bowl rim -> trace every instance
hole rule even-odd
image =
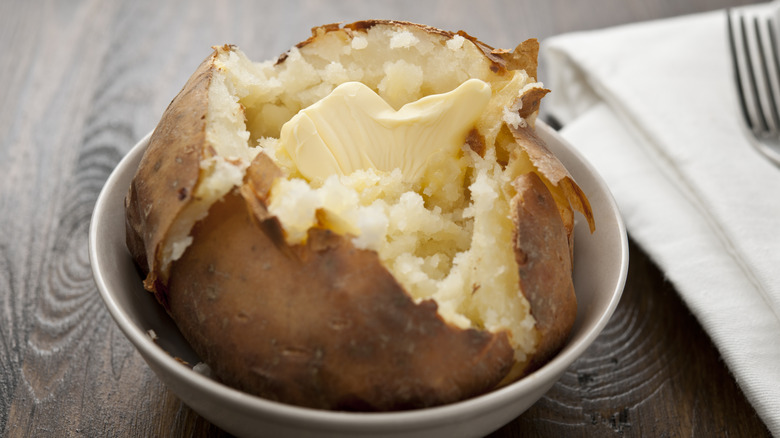
[[[545,139],[552,138],[561,143],[580,162],[606,195],[605,201],[615,213],[615,220],[620,238],[621,264],[618,275],[618,280],[610,294],[609,302],[591,328],[575,343],[568,342],[554,358],[532,373],[513,383],[466,400],[440,406],[404,411],[380,412],[354,412],[330,411],[291,405],[266,399],[243,392],[216,381],[184,366],[151,339],[146,331],[134,323],[129,315],[119,304],[102,274],[104,268],[100,254],[99,226],[109,203],[107,192],[114,187],[124,172],[135,171],[126,169],[130,163],[140,159],[152,135],[152,131],[138,141],[120,161],[108,177],[97,199],[90,222],[88,248],[94,280],[100,294],[114,321],[147,361],[152,360],[166,372],[177,375],[188,383],[257,415],[261,413],[269,419],[278,419],[278,422],[305,421],[312,427],[343,429],[346,424],[357,428],[386,426],[414,428],[455,418],[477,416],[489,409],[509,403],[529,392],[543,382],[555,381],[593,342],[601,333],[614,312],[622,295],[628,271],[628,241],[625,225],[613,196],[606,183],[594,168],[577,149],[573,147],[552,128],[541,120],[536,120],[536,129]]]

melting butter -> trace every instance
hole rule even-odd
[[[302,110],[282,127],[280,141],[302,175],[310,181],[322,181],[331,175],[347,175],[357,170],[371,168],[387,172],[400,168],[405,181],[416,182],[421,179],[428,163],[435,155],[443,152],[453,157],[465,142],[465,138],[485,109],[491,96],[491,87],[479,79],[469,79],[450,92],[427,96],[403,106],[397,111],[366,85],[358,82],[347,82],[336,87],[330,94],[314,104]]]

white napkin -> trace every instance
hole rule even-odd
[[[773,435],[780,436],[780,170],[756,152],[741,124],[728,46],[725,10],[588,32],[562,35],[543,42],[543,56],[549,76],[546,85],[553,91],[544,101],[547,109],[565,124],[561,133],[593,163],[612,189],[631,235],[664,271],[714,342],[737,381]]]

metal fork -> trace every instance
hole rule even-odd
[[[776,164],[780,165],[780,63],[778,59],[778,47],[777,30],[775,26],[778,10],[777,4],[770,7],[756,8],[747,10],[727,10],[728,33],[741,110],[747,126],[755,138],[754,146]]]

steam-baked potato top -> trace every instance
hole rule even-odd
[[[383,263],[414,299],[435,299],[441,316],[456,326],[484,328],[496,332],[507,329],[520,362],[535,349],[534,319],[520,290],[511,242],[513,226],[510,208],[514,175],[505,170],[513,151],[502,148],[515,142],[507,126],[533,123],[534,113],[526,121],[511,109],[525,89],[542,87],[524,70],[499,69],[471,40],[459,35],[441,35],[433,41],[425,28],[382,24],[363,29],[315,30],[316,39],[290,51],[280,63],[251,63],[237,48],[218,47],[215,63],[224,74],[224,88],[211,86],[222,98],[211,97],[209,101],[226,107],[209,111],[216,119],[206,125],[213,136],[218,163],[239,159],[243,165],[260,150],[270,156],[286,175],[275,182],[269,197],[269,212],[280,220],[290,245],[303,243],[310,228],[325,227],[348,237],[358,247],[377,251]],[[436,127],[425,128],[454,135],[455,143],[445,135],[417,132],[426,142],[385,145],[389,161],[397,165],[397,170],[365,166],[347,174],[313,177],[305,168],[319,164],[293,153],[284,134],[304,112],[335,99],[334,92],[357,81],[395,112],[402,112],[448,93],[452,99],[439,98],[439,107],[446,103],[457,111],[472,110],[469,121],[445,113]],[[376,102],[351,96],[331,105],[319,114],[333,115],[340,108],[354,112],[356,107],[367,107]],[[341,114],[341,126],[330,126],[331,130],[368,132],[380,128]],[[481,102],[475,110],[473,101],[457,102],[470,85]],[[386,139],[404,128],[396,125],[372,136]],[[364,143],[351,146],[365,150],[376,146]],[[404,175],[404,168],[414,168],[419,175]],[[238,116],[243,109],[245,122]]]

